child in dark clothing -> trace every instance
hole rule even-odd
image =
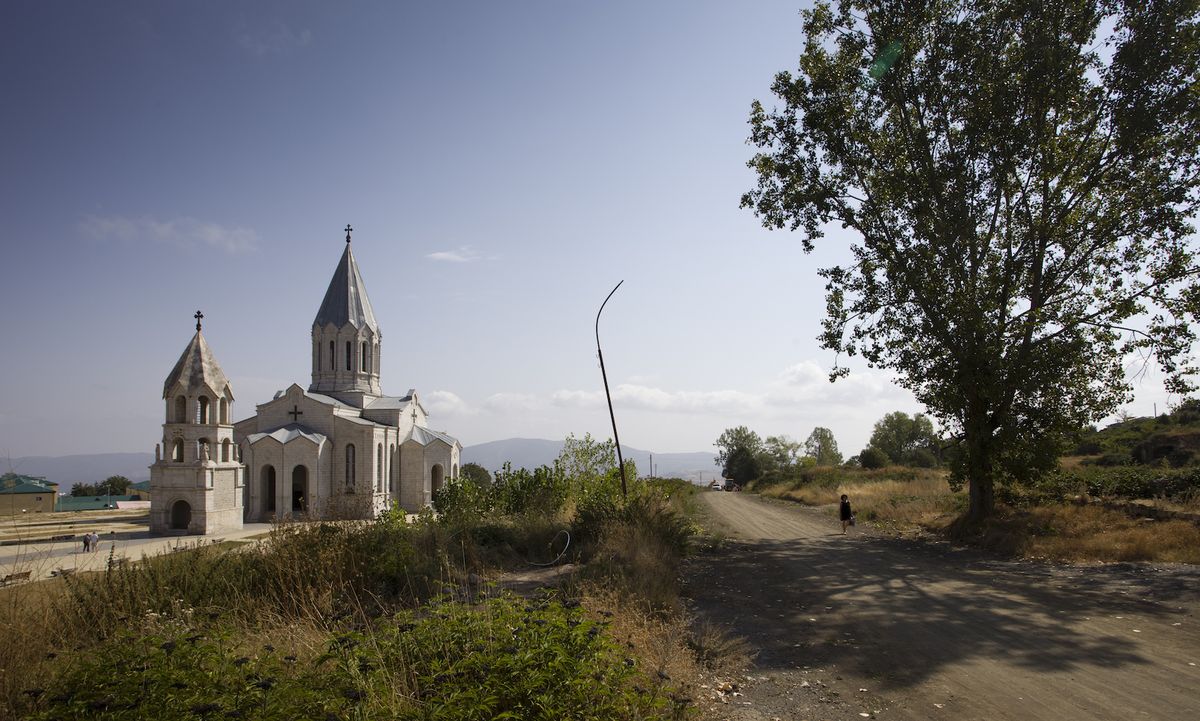
[[[853,520],[853,515],[850,503],[846,494],[841,495],[839,512],[842,525],[842,535],[846,534],[847,526],[852,524]]]

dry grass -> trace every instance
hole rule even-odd
[[[1002,552],[1024,557],[1069,562],[1093,561],[1110,562],[1167,562],[1200,564],[1200,528],[1191,522],[1176,520],[1133,519],[1120,512],[1093,506],[1060,505],[1021,510],[1004,509],[981,529],[966,530],[959,524],[948,524],[950,534]]]
[[[961,517],[966,507],[965,492],[952,493],[943,472],[905,476],[890,469],[872,472],[849,472],[836,479],[836,484],[828,481],[791,486],[781,484],[758,490],[763,495],[823,507],[834,513],[841,493],[848,495],[859,519],[869,521],[886,531],[901,532],[924,530],[1014,556],[1059,561],[1129,561],[1200,563],[1200,527],[1183,520],[1158,521],[1130,517],[1122,512],[1094,506],[1050,505],[1024,509],[999,508],[996,517],[981,527],[970,528]],[[1192,499],[1181,511],[1200,506],[1200,499]]]
[[[848,496],[859,520],[872,521],[894,530],[906,530],[927,526],[952,513],[962,504],[963,494],[951,493],[944,472],[907,473],[895,473],[889,477],[886,470],[866,473],[848,473],[835,485],[810,484],[790,487],[776,485],[760,491],[765,496],[781,498],[813,506],[835,506],[843,493]]]

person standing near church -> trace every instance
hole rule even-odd
[[[842,526],[842,534],[845,535],[847,531],[847,527],[854,524],[854,519],[851,505],[846,494],[841,494],[839,513]]]

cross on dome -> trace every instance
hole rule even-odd
[[[345,228],[346,236],[346,242],[348,245],[351,241],[351,233],[353,229],[349,223]]]
[[[199,331],[201,330],[201,321],[204,317],[203,313],[199,310],[197,310],[193,317],[196,319],[196,330]]]

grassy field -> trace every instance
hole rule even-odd
[[[1018,557],[1081,562],[1142,561],[1200,563],[1200,528],[1187,520],[1157,520],[1133,518],[1121,511],[1061,501],[1029,506],[999,506],[997,516],[980,528],[968,528],[959,520],[967,506],[966,492],[952,492],[944,471],[901,468],[889,468],[869,471],[856,469],[816,469],[799,482],[753,488],[762,495],[824,508],[833,516],[841,493],[849,496],[858,518],[886,531],[901,534],[928,533],[985,547]],[[1184,504],[1161,502],[1167,508],[1185,508],[1195,505],[1194,500]]]
[[[726,662],[739,663],[738,646],[713,628],[693,628],[677,603],[679,564],[696,529],[687,515],[695,489],[684,482],[640,484],[628,502],[613,499],[555,504],[532,514],[427,514],[411,523],[398,514],[375,521],[279,525],[262,541],[233,547],[210,545],[100,572],[0,588],[0,718],[73,719],[241,718],[246,719],[680,719],[695,716],[698,683]],[[562,530],[570,529],[572,543],[559,562],[571,562],[584,571],[563,576],[559,587],[523,597],[500,590],[506,573],[549,561],[564,548]]]

